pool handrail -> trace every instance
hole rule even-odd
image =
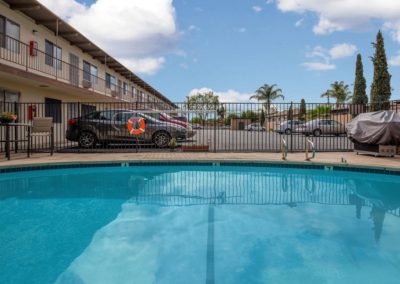
[[[281,150],[282,156],[282,160],[286,160],[286,158],[288,153],[288,149],[286,140],[282,137],[281,140],[282,144],[281,142]]]
[[[311,139],[307,139],[306,148],[306,161],[310,161],[315,158],[316,153],[315,146],[314,142]],[[309,157],[308,149],[308,145],[311,145],[312,155],[313,156]]]

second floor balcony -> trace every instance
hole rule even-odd
[[[55,80],[92,92],[123,101],[134,102],[139,102],[165,104],[161,99],[145,94],[138,88],[132,84],[123,83],[122,80],[115,79],[116,84],[111,80],[107,80],[79,67],[79,61],[74,64],[66,62],[61,59],[61,54],[48,54],[34,46],[22,42],[6,35],[0,33],[0,63],[31,73]]]

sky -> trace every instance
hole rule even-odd
[[[39,0],[98,45],[173,101],[178,102],[184,101],[186,96],[210,90],[219,95],[221,102],[248,102],[251,95],[263,84],[275,84],[282,89],[286,102],[298,102],[303,98],[308,102],[322,102],[327,99],[319,97],[335,81],[343,81],[353,89],[356,54],[361,53],[369,92],[373,74],[373,68],[371,60],[374,50],[371,43],[375,40],[377,31],[383,32],[389,65],[389,71],[392,75],[392,99],[400,99],[400,0],[186,0]]]

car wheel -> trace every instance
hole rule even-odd
[[[292,132],[290,128],[287,128],[285,131],[286,136],[287,135],[290,135]]]
[[[313,135],[317,137],[320,136],[321,136],[322,132],[320,129],[316,129],[313,131]]]
[[[97,143],[97,138],[94,133],[88,131],[84,131],[79,135],[78,142],[80,147],[83,148],[93,148]]]
[[[159,148],[165,148],[167,147],[169,142],[171,138],[171,137],[168,133],[164,132],[158,132],[154,134],[153,139],[153,143]]]

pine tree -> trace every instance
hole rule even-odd
[[[362,59],[360,54],[357,55],[356,66],[355,76],[354,89],[353,93],[352,102],[353,104],[362,105],[366,105],[368,102],[368,97],[366,93],[366,81],[363,72],[363,68]]]
[[[388,67],[386,55],[384,45],[384,40],[381,31],[379,31],[376,38],[376,42],[372,44],[375,50],[372,60],[374,67],[374,72],[373,81],[371,87],[371,110],[375,111],[388,109],[390,104],[391,90],[390,82],[391,76],[388,71]]]
[[[301,99],[299,113],[299,120],[303,120],[303,121],[305,120],[306,112],[307,111],[306,108],[306,103],[304,99]]]

